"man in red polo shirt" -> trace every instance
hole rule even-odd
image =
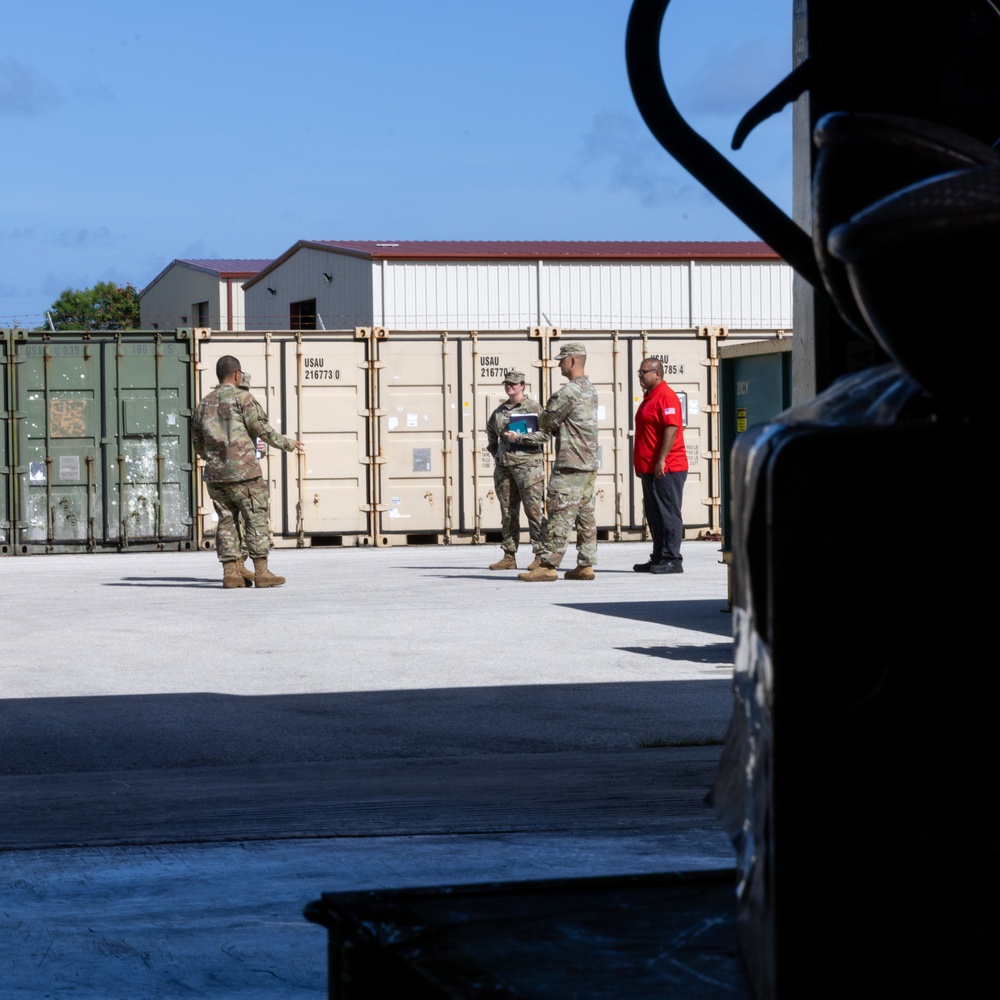
[[[656,358],[644,358],[638,372],[644,396],[636,412],[633,457],[635,473],[641,478],[645,516],[652,536],[653,548],[650,561],[633,566],[635,571],[657,574],[683,573],[683,564],[680,549],[683,536],[682,498],[688,467],[683,435],[683,414],[678,397],[663,379],[663,364]]]

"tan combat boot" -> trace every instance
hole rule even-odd
[[[284,577],[273,574],[269,571],[267,557],[262,558],[254,558],[255,574],[254,582],[257,589],[275,587],[283,585],[286,581]]]
[[[565,580],[594,580],[595,576],[593,567],[588,565],[578,565],[575,569],[566,572],[564,576]]]
[[[541,556],[536,553],[532,562],[528,565],[527,569],[530,571],[539,568],[541,565]]]
[[[526,582],[555,581],[558,577],[556,569],[542,562],[537,568],[529,571],[520,573],[518,579]]]
[[[501,560],[488,566],[490,570],[500,570],[517,569],[515,554],[509,552],[505,552]]]
[[[239,563],[236,561],[223,562],[223,589],[243,589],[246,584],[239,570]]]
[[[246,565],[245,562],[246,556],[241,561],[237,563],[239,572],[243,579],[245,587],[252,587],[255,580],[255,572]]]

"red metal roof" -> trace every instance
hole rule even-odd
[[[377,258],[567,258],[588,259],[739,258],[778,259],[778,255],[761,241],[698,242],[666,241],[373,241],[306,240],[297,244],[340,250]]]
[[[272,259],[178,259],[176,263],[187,265],[217,274],[222,278],[248,278],[254,276],[272,262]]]
[[[243,288],[250,288],[304,247],[354,255],[370,259],[467,259],[490,260],[512,259],[653,260],[676,259],[737,259],[780,260],[779,256],[762,241],[702,242],[656,241],[375,241],[301,240],[246,281]]]

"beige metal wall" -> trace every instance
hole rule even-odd
[[[639,390],[637,371],[644,358],[655,357],[663,363],[665,380],[678,395],[685,413],[684,436],[689,468],[683,499],[683,518],[688,533],[715,530],[712,499],[718,492],[718,483],[710,464],[717,432],[712,423],[718,387],[713,388],[712,367],[709,356],[712,349],[712,336],[678,332],[656,332],[630,341],[630,427],[634,427],[634,413],[643,399]],[[643,520],[641,488],[639,481],[633,476],[628,515],[631,524],[641,524]]]
[[[376,383],[378,388],[376,426],[379,463],[377,467],[378,480],[377,535],[379,544],[399,544],[420,535],[440,536],[441,540],[453,540],[458,499],[458,478],[456,469],[458,424],[457,344],[446,334],[409,334],[393,337],[383,336],[384,331],[377,330],[371,344],[377,351]]]
[[[171,331],[176,328],[188,328],[198,323],[197,302],[208,302],[208,323],[214,329],[226,331],[231,324],[237,331],[244,327],[244,305],[243,280],[222,278],[217,274],[175,262],[140,294],[140,325],[143,330]]]
[[[370,418],[368,400],[370,396],[367,333],[360,336],[350,333],[324,334],[281,341],[283,364],[284,404],[287,433],[306,444],[305,455],[284,457],[283,534],[297,536],[359,536],[367,543],[371,497],[368,453]]]
[[[720,487],[718,349],[721,342],[760,340],[769,334],[754,330],[735,334],[719,327],[654,331],[569,331],[540,326],[521,331],[396,331],[361,327],[347,331],[251,331],[220,335],[201,331],[198,399],[215,385],[214,364],[222,354],[235,354],[253,377],[251,388],[276,428],[307,443],[304,457],[266,448],[261,462],[271,490],[273,539],[276,546],[383,545],[493,541],[501,525],[485,428],[491,411],[503,400],[502,372],[514,366],[527,374],[527,394],[543,403],[563,382],[554,359],[563,341],[583,340],[588,350],[587,373],[599,391],[599,471],[595,503],[601,540],[636,539],[644,536],[640,483],[631,470],[634,414],[640,400],[636,371],[645,356],[662,360],[668,382],[680,395],[686,411],[685,441],[691,466],[683,505],[687,537],[720,532]],[[215,512],[202,486],[199,492],[199,545],[212,546]]]
[[[335,332],[242,332],[213,336],[202,330],[198,369],[201,383],[195,396],[200,399],[216,385],[215,364],[222,355],[234,354],[251,377],[251,392],[265,410],[270,424],[278,431],[306,443],[305,455],[294,455],[257,442],[262,471],[270,489],[272,538],[276,546],[318,544],[370,544],[371,493],[370,430],[372,422],[368,401],[371,397],[368,328]],[[202,546],[213,544],[217,517],[200,477],[198,521]]]
[[[543,342],[536,327],[534,335],[521,332],[471,333],[458,339],[459,351],[460,388],[459,473],[463,486],[459,528],[477,541],[485,541],[488,533],[498,533],[500,529],[500,510],[494,487],[494,464],[488,450],[487,422],[494,409],[507,399],[502,387],[503,371],[513,369],[524,371],[526,379],[525,394],[543,405],[548,393],[548,380],[542,360]]]

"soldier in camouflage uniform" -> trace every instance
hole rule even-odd
[[[245,565],[249,555],[242,521],[234,518],[229,509],[213,499],[213,505],[217,515],[217,538],[223,536],[227,533],[235,531],[239,538],[240,557],[238,563],[238,571],[243,578],[246,586],[252,587],[255,577],[255,571]],[[243,372],[239,384],[241,388],[249,391],[251,380],[250,373]],[[251,396],[261,415],[261,419],[266,421],[266,415],[255,398]],[[259,457],[260,448],[256,449]]]
[[[270,572],[267,563],[269,544],[269,497],[256,452],[256,439],[260,438],[275,447],[288,451],[304,451],[303,443],[282,435],[269,425],[257,401],[239,384],[243,374],[238,359],[226,355],[217,362],[216,371],[219,384],[196,408],[191,417],[191,436],[194,449],[205,462],[203,475],[209,495],[216,504],[228,510],[233,524],[224,530],[217,530],[216,549],[223,566],[223,588],[244,588],[244,580],[239,571],[240,537],[234,526],[238,521],[243,528],[248,552],[254,563],[254,584],[259,588],[279,586],[286,580]]]
[[[593,580],[597,551],[597,538],[594,496],[598,464],[597,392],[585,374],[586,348],[583,343],[572,342],[562,345],[558,355],[560,373],[570,381],[550,397],[539,417],[539,432],[524,434],[507,431],[504,436],[512,443],[541,443],[550,432],[556,434],[556,457],[547,492],[547,522],[539,567],[518,575],[522,581],[549,581],[557,579],[557,571],[568,545],[569,532],[575,527],[577,536],[577,567],[564,575],[567,580]]]
[[[528,569],[536,568],[543,539],[544,468],[543,443],[512,444],[503,435],[510,423],[526,415],[539,415],[541,408],[537,402],[524,395],[526,375],[515,368],[505,371],[503,385],[508,399],[494,410],[487,423],[488,449],[494,460],[494,483],[501,510],[502,559],[488,566],[490,570],[516,569],[516,553],[520,536],[519,510],[522,504],[528,521],[530,539],[534,560]]]

